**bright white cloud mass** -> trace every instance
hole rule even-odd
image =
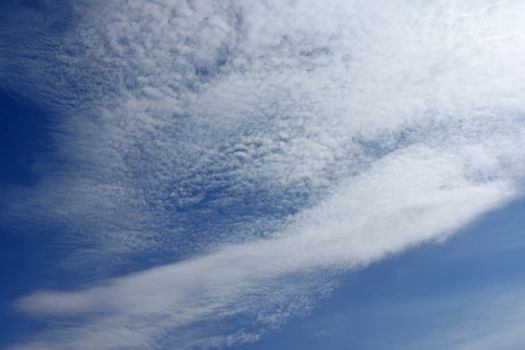
[[[30,214],[40,224],[59,223],[70,228],[64,239],[73,249],[64,264],[82,271],[92,264],[122,265],[146,254],[163,256],[162,265],[70,291],[39,290],[18,300],[16,307],[29,314],[68,321],[69,327],[56,327],[14,347],[22,349],[103,349],[198,348],[256,341],[261,335],[307,310],[336,286],[340,274],[425,242],[442,240],[474,219],[520,195],[525,172],[525,20],[525,2],[516,0],[445,0],[243,1],[179,0],[123,1],[74,2],[69,27],[42,40],[40,33],[52,25],[53,18],[36,19],[33,40],[0,47],[4,57],[16,57],[20,70],[3,63],[0,72],[5,86],[27,89],[65,115],[56,134],[66,166],[50,173],[37,188],[14,196],[9,210],[13,218]]]

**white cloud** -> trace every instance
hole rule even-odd
[[[66,316],[85,315],[90,321],[64,335],[52,334],[51,348],[89,348],[106,346],[108,337],[113,337],[124,329],[131,329],[149,339],[149,347],[167,334],[171,334],[177,346],[183,348],[200,341],[207,343],[209,334],[192,333],[191,341],[176,337],[180,329],[202,320],[219,319],[238,313],[253,317],[270,312],[279,305],[286,305],[291,299],[296,303],[306,303],[292,298],[298,291],[297,286],[287,281],[287,274],[306,273],[321,269],[357,268],[387,255],[431,239],[440,239],[478,215],[499,205],[515,193],[503,182],[473,183],[465,179],[455,157],[448,154],[441,156],[425,149],[417,149],[394,154],[373,166],[369,171],[355,179],[318,206],[300,213],[279,237],[238,245],[227,246],[209,254],[111,281],[104,285],[73,293],[41,292],[20,300],[18,306],[29,312],[44,315]],[[306,300],[324,287],[320,279],[298,289]],[[289,315],[285,314],[261,321],[262,326],[272,326]],[[125,336],[121,347],[132,341]]]
[[[224,2],[202,1],[100,1],[74,7],[81,19],[51,52],[53,62],[83,89],[67,89],[40,62],[40,56],[15,55],[21,64],[43,73],[37,79],[43,95],[62,101],[71,117],[63,123],[63,156],[72,163],[11,204],[11,216],[29,211],[40,220],[65,223],[73,234],[66,239],[88,250],[78,249],[70,261],[91,262],[101,258],[168,252],[185,260],[117,279],[77,292],[38,292],[20,300],[18,305],[28,313],[86,317],[74,327],[44,334],[36,347],[64,348],[163,347],[168,340],[181,347],[224,342],[253,341],[266,329],[307,307],[330,288],[332,280],[317,271],[352,269],[429,240],[442,239],[478,216],[520,194],[525,148],[522,93],[525,89],[525,26],[520,15],[525,8],[519,1],[357,1],[333,1],[327,4],[311,1]],[[253,329],[212,330],[214,322],[240,315],[256,320]]]

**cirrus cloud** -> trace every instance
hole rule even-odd
[[[80,269],[98,260],[166,254],[165,265],[99,283],[83,290],[64,292],[40,291],[19,300],[17,306],[30,314],[72,318],[83,316],[72,327],[51,330],[23,348],[163,348],[171,344],[183,349],[252,341],[326,295],[336,282],[337,271],[355,269],[423,242],[443,239],[487,211],[500,206],[520,194],[525,154],[522,93],[525,89],[525,27],[519,15],[525,6],[517,1],[373,1],[332,1],[326,5],[311,1],[222,2],[192,1],[91,2],[71,6],[77,16],[71,29],[50,39],[54,44],[44,48],[30,41],[21,47],[1,47],[9,58],[36,72],[36,96],[55,104],[71,117],[62,122],[62,156],[69,161],[36,188],[17,195],[8,212],[14,217],[22,217],[27,210],[44,223],[58,221],[69,227],[70,235],[63,238],[78,245],[67,263]],[[21,55],[37,48],[64,73],[56,77],[43,62],[42,55]],[[13,86],[24,78],[4,68],[0,71]],[[230,328],[220,322],[235,319]],[[72,89],[69,80],[81,86]]]

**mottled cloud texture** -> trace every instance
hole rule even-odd
[[[75,248],[65,263],[81,271],[92,263],[112,261],[126,262],[142,256],[164,256],[163,265],[72,291],[37,291],[16,301],[20,311],[68,321],[71,326],[54,328],[15,348],[28,349],[198,348],[256,341],[261,335],[311,307],[337,284],[337,276],[424,242],[442,240],[474,219],[520,195],[525,163],[525,21],[525,2],[508,0],[354,1],[112,1],[75,2],[67,8],[67,28],[48,33],[54,22],[33,10],[33,39],[0,47],[5,59],[0,70],[5,86],[26,90],[64,115],[57,133],[64,166],[48,175],[35,190],[18,191],[9,209],[10,216],[23,218],[29,212],[38,223],[62,223],[70,233],[62,238]],[[22,68],[12,70],[12,61]]]

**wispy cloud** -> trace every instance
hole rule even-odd
[[[84,290],[68,292],[40,291],[19,300],[17,306],[28,313],[74,318],[75,325],[40,335],[36,348],[163,348],[169,343],[181,348],[256,340],[261,333],[311,305],[333,286],[329,271],[353,269],[426,241],[442,239],[478,216],[519,195],[525,157],[525,128],[521,92],[525,90],[525,25],[520,17],[525,5],[517,1],[375,1],[335,1],[325,4],[306,0],[295,2],[269,1],[264,3],[193,1],[92,2],[73,6],[79,20],[46,53],[80,89],[67,89],[50,73],[38,77],[41,94],[63,102],[72,117],[62,123],[63,158],[71,161],[36,188],[12,202],[11,215],[18,216],[29,210],[38,219],[63,222],[74,234],[65,238],[83,248],[75,251],[68,263],[86,264],[104,258],[163,253],[185,260],[104,282]],[[40,56],[22,55],[14,48],[8,53],[33,70],[43,69]],[[250,320],[246,325],[227,327],[219,321],[243,316]]]
[[[376,165],[316,207],[301,212],[279,237],[221,248],[213,253],[110,281],[105,285],[73,293],[40,292],[19,301],[18,306],[26,311],[37,314],[61,316],[85,315],[89,319],[78,328],[70,329],[65,335],[53,333],[50,348],[65,347],[88,348],[106,346],[107,340],[117,338],[125,330],[132,330],[144,337],[139,339],[150,346],[168,337],[181,348],[210,341],[209,334],[194,333],[185,328],[203,320],[227,318],[237,314],[247,314],[262,326],[271,327],[289,317],[289,311],[278,311],[283,308],[307,307],[310,297],[322,294],[327,282],[324,278],[298,282],[290,281],[289,275],[326,269],[357,268],[387,255],[430,239],[439,239],[480,214],[499,205],[515,193],[503,182],[473,183],[465,180],[462,173],[458,173],[452,155],[442,158],[432,153],[431,161],[424,158],[430,154],[423,150],[393,155]],[[123,336],[120,346],[136,341]],[[186,336],[191,335],[190,339],[184,339],[179,332],[182,327]]]

